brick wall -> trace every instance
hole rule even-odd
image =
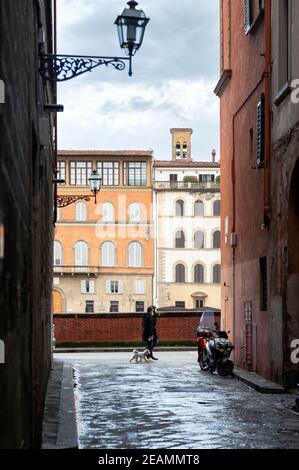
[[[54,316],[56,345],[62,344],[87,343],[133,343],[141,341],[142,317],[138,314],[59,314]],[[186,314],[167,313],[159,314],[157,322],[157,329],[160,342],[165,341],[177,341],[179,342],[196,340],[196,329],[199,322],[200,314],[194,312]]]
[[[0,255],[0,338],[5,344],[5,364],[0,366],[0,448],[18,448],[39,447],[40,443],[43,407],[50,364],[51,305],[53,217],[53,193],[52,189],[53,161],[51,148],[40,146],[39,117],[48,117],[43,106],[45,102],[51,102],[53,90],[41,81],[38,70],[38,26],[43,25],[46,41],[46,50],[50,51],[52,30],[49,0],[0,0],[0,78],[5,84],[5,104],[0,104],[0,231],[4,236],[4,247]]]

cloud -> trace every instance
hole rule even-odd
[[[153,148],[158,158],[170,158],[171,148],[169,129],[173,127],[190,127],[194,128],[193,141],[193,158],[209,159],[212,147],[219,148],[219,103],[213,92],[219,71],[219,0],[162,0],[140,0],[139,5],[151,19],[148,25],[143,46],[133,59],[133,77],[129,78],[125,71],[120,72],[108,67],[101,67],[88,74],[59,86],[59,99],[65,106],[65,112],[59,119],[60,148],[96,148],[100,149]],[[125,1],[111,0],[58,0],[59,14],[59,52],[89,55],[123,55],[119,48],[114,20],[125,6]]]

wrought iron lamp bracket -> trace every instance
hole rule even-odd
[[[60,208],[65,207],[74,203],[78,201],[79,200],[90,201],[90,197],[94,197],[92,196],[75,195],[77,196],[71,195],[58,195],[56,198],[56,207]]]
[[[129,62],[129,75],[132,76],[132,56],[126,57],[110,57],[88,56],[55,55],[53,54],[44,54],[40,56],[40,66],[39,70],[42,77],[46,80],[54,82],[61,82],[70,80],[87,72],[91,72],[93,69],[103,65],[107,66],[111,65],[117,70],[124,70],[126,66],[126,62]]]

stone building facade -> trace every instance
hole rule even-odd
[[[269,301],[269,269],[271,261],[269,257],[269,232],[267,227],[269,220],[269,160],[270,156],[269,107],[269,13],[267,1],[251,0],[242,1],[220,0],[221,22],[221,75],[215,91],[220,98],[221,138],[221,192],[222,196],[221,217],[221,260],[222,272],[221,309],[226,329],[231,330],[235,346],[234,357],[237,364],[267,377],[271,377],[271,319]]]
[[[234,330],[235,356],[237,364],[290,387],[295,387],[299,380],[298,357],[299,320],[297,304],[299,295],[299,246],[298,242],[299,216],[299,202],[298,181],[299,175],[298,146],[299,113],[298,86],[299,69],[298,46],[299,6],[296,0],[270,1],[247,0],[242,2],[221,0],[221,77],[215,91],[221,99],[221,151],[222,229],[222,311],[228,328]]]
[[[206,307],[220,308],[220,165],[216,160],[215,152],[210,162],[203,162],[192,160],[191,147],[191,141],[192,129],[171,129],[172,139],[172,160],[154,160],[154,167],[155,252],[156,256],[155,271],[155,302],[160,308],[171,307],[192,309]]]
[[[54,244],[54,280],[53,295],[54,313],[70,313],[143,312],[153,301],[154,248],[152,202],[152,151],[60,151],[58,157],[59,177],[66,180],[66,184],[59,187],[59,196],[84,195],[91,196],[88,179],[92,170],[96,169],[102,178],[102,187],[95,204],[93,197],[89,201],[79,200],[75,203],[59,209]]]
[[[299,3],[295,0],[286,0],[279,2],[272,2],[271,18],[272,22],[272,65],[271,84],[272,120],[271,191],[272,219],[270,229],[271,240],[270,245],[271,273],[270,280],[271,298],[270,302],[272,322],[272,360],[273,368],[272,373],[274,379],[291,387],[295,387],[299,381],[298,347],[299,343],[299,316],[298,312],[299,294],[299,144],[299,102],[298,98],[299,72],[299,49],[298,45],[299,35]],[[297,343],[297,353],[292,361],[292,356],[296,348]]]
[[[41,50],[53,53],[53,25],[50,1],[42,0],[2,0],[0,4],[0,78],[5,85],[5,103],[0,104],[0,283],[0,338],[5,353],[4,364],[0,363],[0,448],[31,448],[40,446],[43,409],[51,357],[51,299],[52,277],[53,212],[53,185],[54,163],[52,147],[52,118],[44,108],[45,103],[53,103],[55,91],[53,87],[43,82],[38,72],[38,55]]]

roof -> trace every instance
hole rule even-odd
[[[85,157],[83,156],[89,157],[93,156],[98,157],[115,157],[113,156],[122,157],[153,157],[153,150],[58,150],[58,156],[76,156]]]
[[[212,311],[216,313],[220,313],[221,311],[220,309],[216,308],[209,307],[193,308],[191,309],[173,306],[169,306],[167,307],[158,308],[157,311],[158,312],[169,312],[167,311],[174,312],[182,312],[180,313],[187,312],[195,312],[202,313],[208,311]]]
[[[220,168],[220,162],[202,161],[183,161],[163,160],[155,160],[154,162],[154,166],[159,168],[166,167],[179,168],[183,167],[188,168],[192,167],[203,168]]]

